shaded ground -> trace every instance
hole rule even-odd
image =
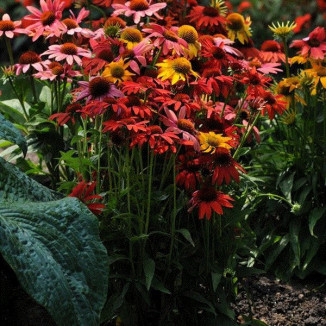
[[[324,280],[295,281],[290,284],[286,284],[271,277],[262,276],[245,280],[240,288],[239,295],[234,306],[238,319],[238,323],[241,324],[245,322],[245,316],[249,316],[251,311],[253,318],[258,319],[271,326],[319,326],[326,325],[326,291],[325,282],[323,287],[320,287]]]

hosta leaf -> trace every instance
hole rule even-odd
[[[2,158],[0,156],[0,201],[3,200],[18,201],[16,200],[33,201],[49,201],[58,199],[63,197],[60,194],[56,193],[45,187],[40,184],[26,175],[13,165],[7,162]]]
[[[99,316],[105,301],[107,290],[107,259],[106,252],[98,236],[98,223],[95,216],[76,198],[65,198],[61,200],[43,203],[37,202],[0,203],[0,246],[1,254],[14,271],[23,288],[39,303],[47,309],[57,324],[61,326],[95,326],[99,324]]]
[[[11,122],[4,118],[2,114],[0,114],[0,139],[8,140],[9,141],[18,145],[22,151],[25,156],[27,152],[27,144],[25,139],[22,135],[19,130],[15,128],[15,127]]]

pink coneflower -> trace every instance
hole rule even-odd
[[[144,39],[131,50],[126,49],[121,53],[119,57],[116,58],[116,61],[119,61],[121,57],[122,58],[127,60],[128,61],[129,59],[129,66],[132,70],[138,74],[140,74],[140,68],[139,63],[142,67],[147,65],[147,61],[145,55],[147,52],[151,51],[153,47],[153,46],[152,42],[151,44],[148,39]]]
[[[213,39],[215,46],[223,48],[223,50],[227,53],[237,57],[241,57],[243,56],[241,52],[237,49],[229,45],[234,44],[234,41],[231,40],[226,38],[217,37]]]
[[[158,48],[162,47],[162,54],[167,55],[170,51],[174,50],[178,55],[185,55],[184,48],[188,49],[188,44],[185,40],[181,38],[172,30],[164,27],[157,24],[151,24],[148,28],[144,28],[142,32],[150,33],[149,38],[154,37],[153,45]]]
[[[82,28],[79,24],[89,15],[90,11],[89,11],[84,8],[82,8],[79,13],[77,17],[76,17],[74,13],[70,10],[70,17],[63,20],[62,23],[66,26],[68,35],[72,35],[76,34],[77,37],[82,36],[86,37],[87,38],[91,38],[95,35],[94,34],[90,29],[86,28]]]
[[[299,54],[305,57],[310,57],[314,59],[319,59],[323,60],[326,52],[326,32],[324,27],[316,27],[309,35],[309,36],[301,40],[297,40],[293,41],[290,47],[299,48]]]
[[[16,28],[21,25],[21,21],[11,21],[10,17],[8,14],[4,14],[1,21],[0,22],[0,38],[3,34],[4,35],[8,38],[12,38],[14,37],[14,33],[17,33],[21,31],[21,30]]]
[[[80,57],[91,57],[91,52],[80,47],[78,47],[73,43],[65,43],[61,45],[53,45],[49,46],[49,50],[48,50],[41,54],[41,56],[45,55],[49,55],[49,59],[53,59],[53,58],[57,61],[65,60],[68,64],[72,65],[74,61],[79,65],[82,65],[82,61]]]
[[[62,65],[60,63],[56,62],[51,62],[47,65],[47,69],[43,71],[40,71],[33,75],[35,78],[39,78],[41,80],[48,80],[52,81],[56,79],[59,80],[57,79],[63,80],[61,79],[67,78],[67,82],[71,82],[71,78],[69,77],[78,77],[83,75],[80,72],[72,70],[70,65],[66,64]]]
[[[116,10],[111,14],[114,16],[124,15],[128,17],[133,16],[134,23],[137,24],[139,23],[141,18],[143,17],[155,15],[157,18],[161,18],[158,14],[157,12],[162,9],[166,7],[166,3],[161,3],[151,4],[151,0],[149,2],[145,0],[130,0],[132,1],[128,1],[124,4],[113,4],[112,7]]]
[[[87,101],[96,99],[100,101],[108,97],[122,97],[125,95],[121,91],[117,89],[115,85],[107,80],[107,79],[103,77],[98,76],[96,77],[92,77],[89,82],[85,81],[80,81],[79,83],[81,91],[78,95],[76,100],[81,100],[87,97]]]
[[[200,151],[200,145],[198,140],[196,136],[197,132],[192,121],[190,119],[186,119],[186,108],[184,105],[180,110],[178,116],[171,110],[170,110],[165,107],[164,109],[166,116],[162,116],[162,122],[168,127],[165,132],[173,132],[177,134],[182,134],[182,138],[186,141],[190,141],[190,143],[185,143],[193,146],[196,151]]]
[[[31,73],[34,68],[37,71],[42,71],[46,68],[49,61],[42,61],[39,55],[33,51],[27,51],[21,55],[19,59],[18,64],[15,65],[15,71],[18,76],[21,72],[25,73],[29,71],[29,69]]]
[[[49,37],[55,36],[58,37],[66,30],[66,26],[60,21],[65,4],[65,2],[60,0],[45,0],[40,0],[41,11],[38,9],[31,6],[27,6],[27,8],[32,14],[25,17],[24,19],[34,21],[34,23],[28,26],[25,30],[29,31],[30,36],[33,36],[33,41],[37,40],[42,35]]]
[[[263,63],[257,58],[255,58],[250,61],[249,62],[244,60],[242,61],[243,65],[246,69],[250,69],[250,67],[256,67],[256,70],[261,73],[266,74],[277,74],[278,72],[282,72],[283,70],[279,68],[281,65],[281,63],[273,62]]]

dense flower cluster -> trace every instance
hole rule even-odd
[[[40,8],[28,5],[29,14],[24,17],[25,28],[5,14],[0,22],[0,34],[10,39],[21,34],[26,34],[34,41],[42,38],[49,42],[48,49],[42,53],[28,52],[22,54],[16,66],[16,74],[25,73],[37,79],[46,80],[56,85],[71,83],[78,86],[71,91],[73,101],[60,112],[55,112],[49,119],[55,119],[60,126],[76,124],[79,118],[94,122],[100,115],[102,122],[102,132],[110,138],[110,146],[128,145],[131,149],[147,146],[157,155],[169,154],[176,155],[177,185],[187,191],[190,197],[189,212],[198,207],[199,219],[211,219],[212,211],[223,215],[223,207],[232,207],[230,196],[222,192],[222,186],[230,184],[231,180],[239,182],[239,171],[245,173],[244,169],[237,161],[237,152],[244,142],[252,139],[251,133],[259,140],[259,131],[255,125],[260,115],[267,114],[270,119],[286,110],[287,100],[282,92],[273,93],[270,89],[272,78],[268,75],[283,71],[279,68],[286,58],[282,44],[270,40],[263,43],[260,50],[255,48],[251,39],[251,19],[238,13],[231,12],[222,0],[214,1],[209,5],[198,5],[196,1],[166,2],[140,0],[122,1],[93,1],[93,4],[110,10],[111,14],[108,18],[90,22],[93,28],[86,28],[86,20],[90,13],[81,1],[40,0]],[[312,78],[314,87],[326,87],[325,61],[326,39],[325,29],[319,26],[305,39],[293,42],[292,46],[297,48],[302,60],[310,60],[313,67],[302,72]],[[82,7],[78,14],[64,10],[72,2]],[[283,86],[289,93],[293,90],[291,81],[285,81]]]

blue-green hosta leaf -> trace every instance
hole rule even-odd
[[[65,198],[57,201],[43,202],[20,202],[12,203],[0,202],[0,250],[3,257],[15,272],[23,288],[39,303],[47,309],[57,324],[61,326],[95,326],[99,324],[99,316],[105,302],[107,291],[107,279],[108,265],[106,251],[99,238],[98,222],[95,216],[76,198]]]
[[[25,139],[22,135],[19,130],[15,128],[15,127],[11,122],[4,118],[2,114],[0,114],[0,139],[8,140],[13,143],[18,145],[22,151],[25,156],[27,152],[27,144]]]
[[[25,201],[49,201],[58,199],[63,197],[60,194],[56,193],[45,187],[40,184],[34,180],[30,178],[22,172],[16,167],[10,163],[6,162],[3,158],[0,157],[0,202],[3,200],[12,201],[16,201],[20,200]]]

